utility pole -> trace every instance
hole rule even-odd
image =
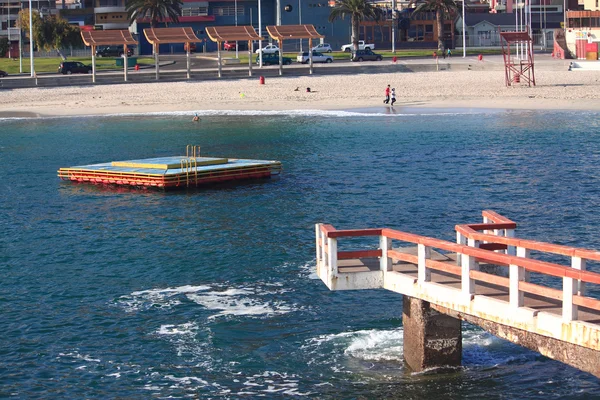
[[[33,46],[34,42],[33,41],[33,36],[32,15],[32,0],[29,0],[29,20],[30,42],[30,71],[32,79],[35,75],[34,68],[34,63]]]
[[[281,24],[281,6],[280,1],[282,0],[276,0],[276,25],[280,26]]]
[[[396,38],[396,34],[395,36],[396,30],[397,21],[396,18],[396,0],[392,0],[392,49],[392,53],[395,54],[396,52],[395,46]]]
[[[302,25],[302,21],[301,6],[301,0],[298,0],[298,5],[299,21],[299,25]],[[300,39],[300,52],[304,51],[303,50],[303,39]],[[311,49],[308,50],[311,51]]]
[[[462,32],[463,52],[463,58],[466,58],[466,28],[465,13],[465,9],[466,5],[465,4],[465,0],[463,0],[462,15]],[[512,0],[507,0],[510,1]]]
[[[258,17],[259,35],[262,39],[262,19],[261,6],[261,1],[263,0],[258,0]],[[262,68],[263,64],[262,49],[262,40],[261,38],[259,41],[259,68]]]

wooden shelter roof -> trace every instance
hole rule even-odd
[[[117,45],[136,45],[139,43],[133,37],[131,32],[128,30],[94,30],[92,31],[81,31],[82,39],[85,45],[90,46]]]
[[[206,32],[210,39],[215,42],[232,41],[259,40],[263,40],[263,38],[257,34],[252,26],[212,26],[206,28]]]
[[[510,43],[526,41],[530,41],[532,40],[528,32],[524,31],[522,32],[500,32],[500,36]]]
[[[319,34],[316,30],[312,24],[308,25],[291,25],[269,26],[266,28],[269,34],[272,38],[277,40],[292,39],[310,39],[323,38],[324,36]]]
[[[148,42],[154,45],[156,44],[171,43],[185,43],[200,42],[201,40],[196,35],[191,27],[177,27],[173,28],[147,28],[143,30]]]

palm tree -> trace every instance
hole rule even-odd
[[[328,20],[333,23],[336,19],[345,19],[347,15],[351,17],[352,35],[352,41],[355,51],[358,50],[359,30],[360,22],[367,19],[373,19],[378,22],[382,14],[382,11],[367,0],[336,0],[335,5],[331,10]]]
[[[126,7],[130,24],[139,18],[150,18],[151,23],[151,27],[155,28],[160,20],[164,20],[169,18],[175,23],[179,22],[179,17],[181,14],[182,0],[126,0]]]
[[[415,7],[413,14],[414,15],[426,12],[435,12],[436,21],[438,36],[438,51],[442,52],[445,50],[444,39],[444,27],[443,20],[455,15],[459,8],[454,0],[424,0]]]

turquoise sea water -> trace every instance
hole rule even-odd
[[[351,112],[255,113],[207,113],[198,125],[187,115],[89,117],[0,121],[0,328],[0,398],[217,398],[429,399],[600,398],[600,385],[596,378],[489,335],[477,327],[464,325],[463,369],[445,374],[411,374],[402,367],[401,296],[385,291],[330,292],[315,276],[314,223],[327,222],[339,228],[388,227],[454,241],[454,224],[481,221],[481,209],[492,209],[518,222],[517,236],[600,250],[600,162],[600,113],[454,110],[391,115],[382,109]],[[201,145],[203,155],[280,160],[285,168],[279,179],[169,193],[79,185],[60,181],[55,174],[59,167],[120,160],[183,154],[187,144]]]

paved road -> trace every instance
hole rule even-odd
[[[314,64],[314,75],[357,74],[368,74],[396,72],[401,73],[429,71],[478,70],[503,70],[505,64],[501,55],[484,56],[483,61],[478,60],[478,56],[456,57],[435,60],[433,57],[403,58],[394,63],[387,58],[379,62],[354,62],[337,60],[330,64]],[[91,75],[65,75],[48,73],[40,74],[36,80],[26,75],[0,79],[0,89],[11,89],[29,87],[45,87],[93,84]],[[185,55],[160,56],[160,81],[188,81],[186,59]],[[260,68],[253,63],[253,77],[249,78],[248,65],[245,63],[237,65],[224,65],[222,71],[222,79],[232,78],[239,79],[254,79],[258,76],[273,77],[279,76],[279,66],[264,66]],[[216,60],[201,54],[194,54],[191,58],[191,80],[198,81],[219,79]],[[535,65],[537,70],[567,70],[570,60],[555,60],[548,54],[536,54]],[[129,69],[128,82],[156,82],[155,66],[149,65],[137,71]],[[96,84],[113,84],[124,83],[123,69],[111,71],[100,71],[96,77]],[[282,68],[282,76],[309,76],[309,66],[296,63]],[[225,53],[229,57],[233,57],[235,53]]]

